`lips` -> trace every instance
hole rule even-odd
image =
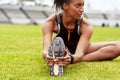
[[[80,18],[82,14],[78,14],[78,15]]]

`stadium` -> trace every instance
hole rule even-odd
[[[42,57],[42,53],[43,47],[42,49],[43,44],[42,42],[43,38],[42,31],[42,24],[51,14],[55,13],[55,10],[44,2],[46,0],[0,0],[0,80],[120,80],[120,68],[119,70],[120,64],[119,66],[120,61],[120,57],[117,58],[111,61],[91,62],[81,62],[76,64],[70,65],[65,68],[64,75],[61,77],[51,77],[49,74],[49,68],[46,64]],[[120,28],[119,30],[120,22],[120,12],[118,9],[106,11],[102,11],[90,8],[90,3],[87,3],[85,7],[89,9],[85,11],[83,15],[83,16],[88,19],[90,23],[92,23],[94,27],[94,31],[93,35],[91,39],[91,43],[97,42],[108,41],[120,41],[120,36],[119,38],[120,32]]]
[[[35,24],[33,23],[39,24],[43,22],[51,13],[54,13],[50,11],[51,9],[50,10],[48,6],[47,8],[45,7],[46,8],[39,6],[29,6],[25,5],[27,6],[21,6],[25,4],[22,4],[22,5],[21,4],[17,5],[0,5],[0,15],[1,13],[0,18],[2,18],[2,21],[1,19],[0,23],[4,23],[17,24]],[[35,15],[37,16],[34,16]]]
[[[52,7],[50,7],[44,4],[45,5],[40,5],[40,3],[36,3],[36,7],[35,4],[35,2],[31,1],[31,5],[29,0],[29,3],[27,0],[27,2],[23,0],[23,1],[20,2],[13,5],[12,4],[10,5],[0,5],[0,19],[1,17],[0,23],[4,23],[19,24],[39,24],[43,23],[45,19],[53,13],[55,12],[53,8],[52,10]],[[89,3],[85,5],[87,5],[87,10],[85,11],[83,15],[94,25],[99,26],[119,26],[120,22],[120,13],[119,9],[117,12],[116,10],[112,11],[103,12],[99,10],[90,9],[90,5]]]

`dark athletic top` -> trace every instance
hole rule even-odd
[[[76,20],[76,22],[74,30],[72,32],[68,32],[66,28],[65,27],[62,22],[62,18],[60,14],[58,14],[56,15],[58,26],[58,33],[56,37],[61,37],[63,40],[65,44],[65,45],[69,50],[71,54],[74,54],[79,40],[81,34],[79,32],[80,26],[79,25],[81,24],[82,20],[82,18],[78,20]]]

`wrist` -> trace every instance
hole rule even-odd
[[[43,49],[42,55],[45,60],[46,58],[46,57],[48,53],[48,51],[44,50]]]
[[[80,62],[83,56],[82,54],[77,55],[76,53],[74,56],[73,54],[74,59],[74,63]]]

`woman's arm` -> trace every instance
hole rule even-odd
[[[45,60],[47,53],[48,55],[48,49],[50,44],[52,40],[52,35],[54,28],[54,24],[55,26],[54,21],[54,17],[52,16],[48,18],[45,22],[42,27],[43,35],[43,57]]]
[[[85,54],[90,43],[90,39],[92,35],[93,29],[90,23],[85,19],[83,19],[80,30],[81,36],[78,43],[76,50],[74,56],[73,54],[74,59],[73,63],[79,62],[83,55]]]

